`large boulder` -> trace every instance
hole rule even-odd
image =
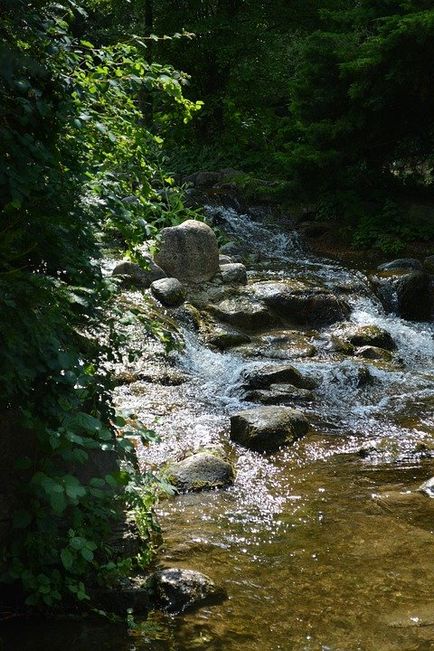
[[[234,470],[231,464],[214,454],[205,451],[194,454],[186,458],[179,462],[171,464],[168,469],[168,474],[170,482],[174,485],[179,492],[198,491],[208,489],[224,487],[233,483],[234,477]]]
[[[271,364],[260,367],[257,367],[244,371],[242,375],[242,379],[244,383],[245,388],[251,390],[268,388],[273,384],[289,384],[297,388],[310,390],[316,388],[317,384],[315,380],[305,377],[296,369],[292,366],[287,364]]]
[[[130,261],[123,261],[115,266],[112,272],[112,276],[121,277],[123,285],[136,287],[146,289],[155,281],[166,277],[166,273],[154,262],[150,256],[143,256],[143,265],[141,266]]]
[[[309,426],[307,419],[301,412],[287,407],[279,406],[263,406],[242,411],[231,416],[231,440],[253,450],[261,452],[273,452],[285,445],[289,445],[307,433]]]
[[[310,325],[325,326],[344,319],[348,317],[351,311],[347,302],[325,288],[318,288],[299,281],[292,281],[291,283],[281,282],[268,282],[256,283],[252,289],[254,296],[265,303],[273,312],[286,322],[301,325]]]
[[[209,280],[219,272],[219,255],[217,239],[213,230],[207,225],[202,222],[191,220],[187,220],[178,226],[165,228],[161,231],[160,249],[155,257],[156,263],[170,276],[189,283],[198,283]]]
[[[178,307],[184,302],[186,294],[185,289],[181,282],[175,278],[165,278],[155,281],[151,285],[151,291],[155,298],[167,307]]]
[[[217,603],[227,598],[226,592],[221,588],[217,587],[213,581],[208,577],[196,571],[176,568],[170,568],[155,573],[152,578],[157,605],[166,611],[172,614],[178,614],[183,612],[208,603]]]

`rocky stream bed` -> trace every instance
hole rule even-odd
[[[308,253],[295,230],[278,228],[262,213],[243,214],[234,208],[207,207],[208,222],[225,233],[228,241],[220,250],[209,227],[185,224],[181,235],[164,234],[160,253],[144,273],[128,263],[117,270],[131,280],[126,299],[141,305],[144,292],[175,321],[184,342],[183,350],[166,355],[161,346],[149,342],[135,325],[130,334],[144,351],[140,361],[120,369],[115,403],[127,414],[136,414],[160,435],[161,442],[137,449],[141,469],[163,471],[179,491],[159,504],[159,515],[165,541],[158,557],[161,568],[198,571],[211,578],[219,590],[219,598],[174,616],[161,610],[137,621],[128,634],[123,627],[103,623],[75,622],[32,629],[31,638],[18,627],[11,631],[12,649],[28,650],[187,651],[191,649],[218,651],[427,651],[434,648],[434,492],[431,484],[420,487],[434,476],[434,325],[432,321],[432,261],[405,260],[380,268],[350,269]],[[187,265],[189,229],[195,234],[199,258]]]

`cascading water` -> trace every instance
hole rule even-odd
[[[224,353],[207,347],[192,328],[183,329],[184,349],[165,360],[154,347],[142,361],[149,376],[149,361],[161,366],[159,384],[146,379],[118,388],[117,403],[124,410],[136,414],[159,433],[162,441],[139,452],[143,468],[159,468],[200,448],[221,448],[236,467],[236,481],[230,489],[182,495],[162,502],[159,512],[166,544],[159,557],[164,565],[192,568],[203,572],[225,587],[230,598],[220,606],[206,607],[178,618],[153,620],[132,640],[119,635],[103,642],[108,651],[326,651],[427,651],[434,648],[433,500],[417,495],[415,488],[433,474],[434,390],[434,324],[409,322],[385,313],[364,274],[308,254],[295,232],[285,232],[229,208],[207,207],[208,217],[232,239],[241,257],[249,261],[249,282],[299,279],[345,296],[352,308],[345,326],[376,325],[389,333],[396,344],[392,362],[379,362],[337,354],[329,343],[344,330],[340,323],[316,329],[270,330],[249,344]],[[311,433],[291,447],[267,456],[233,446],[228,439],[230,414],[254,404],[244,401],[243,376],[253,369],[284,360],[318,383],[311,398],[299,405],[311,423]]]

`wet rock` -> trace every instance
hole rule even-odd
[[[355,351],[355,357],[361,357],[365,359],[378,360],[389,362],[393,359],[392,354],[388,351],[378,347],[372,346],[362,346]]]
[[[347,302],[325,289],[318,288],[296,281],[291,283],[275,282],[256,283],[252,288],[255,296],[262,301],[281,318],[288,322],[296,324],[325,326],[347,318],[351,311]]]
[[[244,345],[239,348],[238,352],[247,357],[259,357],[276,360],[284,361],[308,357],[313,357],[317,351],[314,345],[310,342],[310,338],[299,332],[287,331],[275,331],[271,333],[260,334],[254,337],[250,345]]]
[[[393,350],[397,347],[391,335],[386,330],[374,325],[369,325],[365,326],[360,326],[353,331],[346,335],[349,343],[355,346],[368,346],[380,348],[387,350]]]
[[[239,263],[233,263],[229,264],[224,264],[220,266],[220,271],[224,284],[232,284],[247,285],[247,275],[246,268],[243,264]]]
[[[112,276],[118,276],[122,277],[123,286],[131,286],[146,289],[155,281],[166,277],[166,273],[153,261],[151,257],[145,256],[144,264],[148,267],[146,268],[130,261],[124,261],[120,263],[113,269]]]
[[[234,258],[228,255],[220,254],[219,257],[219,264],[222,265],[231,264],[235,262]]]
[[[227,598],[226,592],[221,588],[217,587],[213,581],[208,577],[196,571],[176,568],[170,568],[155,573],[153,576],[155,594],[158,606],[171,614],[178,614],[205,604],[220,602]]]
[[[423,266],[426,271],[430,274],[434,274],[434,255],[425,258],[423,262]]]
[[[273,384],[289,384],[297,388],[310,390],[317,387],[316,381],[311,378],[304,377],[299,371],[292,366],[287,364],[273,364],[248,370],[243,372],[242,377],[247,389],[261,389],[268,388]]]
[[[390,312],[394,312],[405,319],[414,320],[430,320],[432,311],[433,300],[430,276],[422,271],[400,270],[380,272],[371,279],[376,289],[377,293],[385,308]]]
[[[401,269],[422,270],[422,265],[420,261],[414,258],[404,258],[398,259],[380,265],[376,268],[380,271],[387,271],[392,270]]]
[[[207,225],[202,222],[191,220],[187,220],[178,226],[165,228],[161,231],[160,249],[155,258],[156,263],[169,275],[187,283],[199,283],[210,279],[219,271],[219,255],[217,239],[213,230]]]
[[[273,384],[267,389],[258,389],[246,392],[244,397],[247,402],[258,402],[265,405],[292,405],[295,403],[311,401],[313,399],[313,395],[311,391],[304,389],[298,388],[290,384]]]
[[[348,341],[340,337],[332,336],[330,342],[326,345],[327,350],[328,350],[350,356],[354,355],[355,347]]]
[[[249,297],[241,295],[226,299],[218,304],[210,306],[209,310],[217,319],[248,331],[260,330],[273,325],[276,320],[263,303],[255,301]]]
[[[242,411],[231,417],[231,440],[253,450],[263,452],[270,452],[278,450],[282,446],[291,444],[307,433],[309,426],[307,419],[301,412],[287,407],[279,406],[265,406]]]
[[[151,285],[151,291],[155,298],[161,302],[165,307],[178,307],[184,302],[186,295],[185,289],[181,282],[175,278],[165,278],[155,281]]]
[[[422,493],[431,498],[434,498],[434,477],[425,482],[420,486],[418,490]]]
[[[395,284],[398,301],[398,310],[400,315],[404,318],[412,320],[421,320],[430,319],[432,310],[432,293],[430,279],[426,273],[420,272],[415,272],[402,276]]]
[[[234,470],[231,464],[214,454],[207,452],[199,452],[188,457],[179,462],[170,465],[168,469],[168,475],[171,483],[176,487],[179,492],[197,491],[223,487],[232,484],[234,480]]]
[[[234,329],[229,329],[217,326],[216,326],[211,334],[205,338],[207,343],[215,346],[221,350],[226,350],[230,348],[251,342],[251,339],[248,335]]]

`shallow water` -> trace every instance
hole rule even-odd
[[[434,648],[434,501],[417,492],[417,487],[434,474],[432,453],[434,428],[434,327],[432,323],[409,323],[386,313],[372,296],[366,277],[329,261],[318,260],[304,251],[297,237],[260,224],[229,210],[212,208],[233,238],[255,243],[250,252],[259,255],[250,278],[273,279],[301,276],[348,294],[352,307],[352,324],[376,324],[390,332],[398,347],[393,365],[347,358],[329,351],[330,336],[340,332],[340,325],[304,333],[318,353],[313,357],[304,356],[294,347],[290,362],[304,374],[321,381],[313,401],[302,406],[312,425],[310,433],[292,447],[266,457],[229,443],[229,416],[243,406],[239,377],[244,369],[271,362],[267,356],[247,355],[241,350],[223,353],[205,348],[194,332],[184,330],[185,348],[164,361],[155,348],[141,362],[149,371],[149,359],[167,373],[180,373],[185,381],[179,385],[141,381],[118,388],[116,399],[121,409],[135,413],[160,433],[161,442],[139,451],[142,468],[160,467],[169,459],[180,459],[193,450],[214,445],[223,448],[235,465],[237,474],[234,486],[226,490],[184,495],[161,502],[159,512],[165,543],[160,555],[162,565],[185,567],[205,572],[228,591],[228,601],[174,618],[155,614],[128,632],[124,627],[92,622],[45,623],[24,633],[21,623],[10,621],[3,649],[80,651],[97,648],[109,651],[187,651],[191,649],[218,651],[426,651]],[[361,365],[369,370],[373,382],[361,387],[358,379]]]

